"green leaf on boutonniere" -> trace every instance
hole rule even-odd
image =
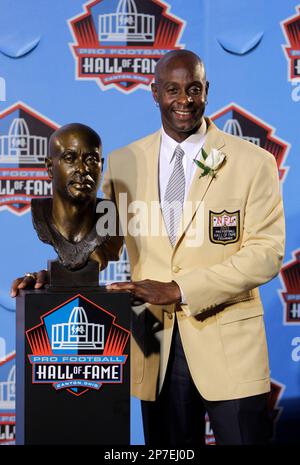
[[[202,169],[202,172],[200,176],[199,175],[199,179],[207,175],[212,175],[213,170],[209,167],[205,166],[203,163],[196,159],[194,159],[194,161],[198,167]]]
[[[207,168],[203,163],[196,159],[194,159],[194,161],[198,167],[199,167],[203,170],[206,170]]]
[[[202,156],[205,162],[206,158],[207,160],[208,155],[204,149],[202,148],[201,150]]]
[[[203,171],[201,174],[199,178],[203,177],[209,174],[211,174],[211,170],[212,172],[211,168],[207,167],[205,167],[204,166]]]

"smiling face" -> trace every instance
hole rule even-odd
[[[163,57],[157,66],[155,83],[151,85],[154,99],[159,104],[163,126],[167,134],[180,143],[189,136],[197,131],[201,124],[205,108],[205,104],[209,85],[205,77],[205,69],[200,59],[193,53],[186,51],[180,51],[176,52],[172,52]]]
[[[49,176],[52,180],[53,188],[53,194],[72,202],[88,202],[96,199],[96,195],[100,184],[102,163],[101,158],[101,141],[99,137],[93,130],[86,126],[79,124],[69,124],[56,131],[51,137],[49,146],[50,148],[50,156],[46,162]]]

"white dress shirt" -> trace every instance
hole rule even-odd
[[[184,155],[182,160],[185,176],[185,195],[184,200],[186,200],[191,184],[192,180],[197,168],[196,164],[193,160],[198,158],[205,141],[207,126],[206,122],[204,119],[200,127],[195,134],[193,134],[186,139],[180,144],[169,136],[166,133],[162,127],[161,132],[161,141],[159,159],[159,182],[160,202],[163,203],[168,182],[174,168],[175,160],[174,151],[178,144],[184,152]]]
[[[180,144],[165,133],[163,126],[161,132],[161,141],[159,159],[159,183],[160,203],[163,204],[166,190],[169,179],[173,171],[175,160],[174,151],[178,144],[184,152],[182,160],[185,176],[185,195],[184,200],[186,201],[193,177],[195,174],[197,166],[193,159],[198,159],[201,150],[205,142],[207,127],[206,122],[203,117],[203,121],[197,132],[191,135]],[[181,288],[180,287],[181,295],[181,303],[186,304],[185,297]]]

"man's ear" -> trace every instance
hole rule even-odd
[[[45,163],[49,178],[51,179],[53,178],[52,169],[52,159],[48,157],[45,158]]]
[[[206,81],[205,89],[206,93],[206,97],[207,97],[209,89],[209,81]]]
[[[156,83],[152,83],[151,86],[152,95],[156,103],[158,103],[158,88]]]

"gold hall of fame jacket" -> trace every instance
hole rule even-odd
[[[108,158],[108,165],[103,184],[103,190],[107,198],[113,198],[117,204],[130,262],[132,281],[151,279],[166,282],[173,280],[178,283],[183,292],[186,304],[177,306],[174,315],[167,312],[167,306],[158,306],[147,304],[133,310],[131,347],[132,395],[144,400],[154,400],[162,387],[168,360],[175,317],[177,320],[184,350],[192,377],[201,395],[208,400],[226,400],[260,394],[270,390],[270,375],[262,305],[257,287],[278,275],[284,253],[285,223],[275,156],[251,143],[218,130],[212,121],[207,118],[208,128],[204,148],[207,154],[214,148],[224,153],[226,158],[214,177],[208,175],[200,178],[201,170],[196,170],[185,204],[177,241],[173,249],[170,243],[159,206],[159,180],[158,175],[160,140],[159,131],[111,153]],[[130,227],[133,220],[143,210],[143,229],[139,234]],[[151,221],[156,223],[151,231]],[[148,210],[148,220],[144,215]]]

